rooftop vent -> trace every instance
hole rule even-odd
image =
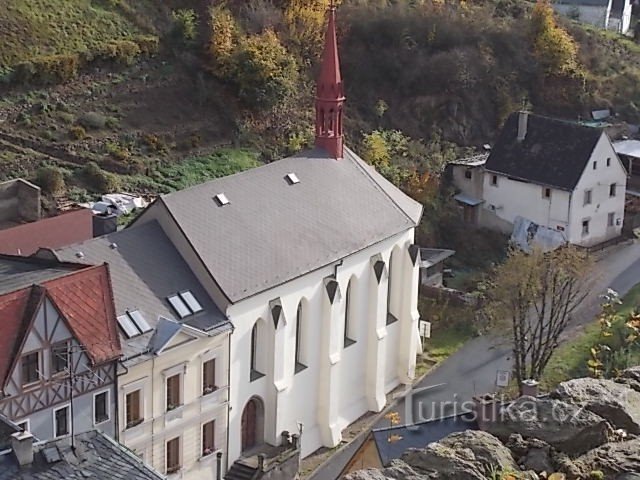
[[[228,199],[224,193],[221,193],[214,196],[214,201],[216,202],[218,206],[222,206],[226,205],[230,203]]]
[[[117,243],[113,242],[108,246],[113,250],[118,248],[118,247]]]
[[[293,173],[288,173],[285,177],[286,181],[291,185],[299,183],[300,181],[296,174],[292,172]]]
[[[84,253],[80,251],[79,251],[77,252],[76,252],[75,256],[78,258],[84,258]]]

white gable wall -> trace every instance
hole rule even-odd
[[[595,6],[591,5],[580,5],[580,0],[575,0],[573,4],[561,3],[554,3],[553,7],[556,12],[565,16],[573,17],[576,12],[578,14],[578,18],[574,18],[579,22],[591,24],[600,28],[607,28],[609,20],[611,7],[611,0],[609,1],[608,5]]]
[[[598,141],[590,159],[574,191],[571,202],[571,211],[570,242],[578,245],[589,246],[597,244],[620,235],[624,216],[624,210],[626,183],[627,178],[625,170],[615,152],[607,136],[603,134]],[[584,205],[584,190],[591,190],[591,205]],[[582,236],[582,221],[589,219],[589,234]],[[616,214],[613,228],[607,225],[609,212]],[[611,183],[616,183],[616,197],[608,196]],[[606,165],[607,157],[611,159],[609,168]],[[593,169],[593,162],[596,162],[596,170]],[[615,224],[619,218],[619,225]]]

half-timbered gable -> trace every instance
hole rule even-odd
[[[77,268],[61,272],[59,266],[54,268],[60,276],[51,278],[49,265],[36,260],[0,257],[0,327],[9,334],[1,337],[0,346],[7,354],[0,359],[0,412],[42,440],[61,437],[97,428],[111,435],[115,432],[114,392],[116,365],[120,350],[115,324],[115,314],[110,292],[108,271],[105,266]],[[19,278],[24,272],[25,263],[29,266],[37,265],[42,270],[33,269],[24,281],[36,282],[12,292],[3,292],[4,289],[22,285]]]

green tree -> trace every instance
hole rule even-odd
[[[237,85],[239,97],[246,104],[265,109],[271,108],[289,98],[295,92],[299,76],[298,68],[294,58],[281,43],[274,31],[268,30],[260,34],[251,36],[244,40],[234,54],[231,67],[231,79]]]
[[[64,176],[62,172],[59,168],[52,166],[44,166],[39,168],[36,174],[36,184],[40,186],[46,193],[55,194],[62,192],[64,190],[65,186]]]
[[[578,45],[569,33],[557,24],[552,7],[548,0],[538,0],[533,10],[531,20],[533,31],[533,46],[535,55],[547,75],[574,76],[580,74],[582,70],[579,64],[578,55]]]

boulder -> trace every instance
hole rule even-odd
[[[461,432],[453,433],[438,442],[440,445],[454,449],[468,448],[473,453],[474,461],[478,463],[483,467],[484,471],[489,471],[493,468],[499,467],[505,469],[518,470],[517,465],[509,449],[504,445],[494,436],[486,432],[474,430],[469,430]]]
[[[551,395],[552,397],[581,406],[605,419],[615,428],[624,429],[630,433],[640,434],[640,393],[624,385],[605,379],[579,378],[561,383]]]
[[[554,471],[550,455],[550,447],[548,446],[541,448],[531,448],[523,458],[518,462],[524,470],[531,470],[538,473],[543,472],[550,472]]]
[[[392,460],[389,466],[383,469],[375,469],[373,468],[360,470],[349,474],[345,476],[345,480],[420,480],[423,478],[418,474],[408,465],[402,461],[398,460]]]
[[[524,396],[519,398],[507,406],[501,408],[495,420],[487,423],[485,430],[504,441],[508,441],[510,435],[517,433],[521,434],[524,438],[537,438],[557,449],[572,455],[579,455],[586,452],[607,442],[612,432],[611,428],[605,420],[594,413],[574,405],[559,400],[547,398],[537,398]]]
[[[615,381],[617,383],[623,384],[636,391],[636,392],[640,392],[640,366],[635,366],[627,369],[623,371],[620,375]]]
[[[586,476],[592,471],[599,470],[603,472],[606,478],[619,478],[621,474],[630,474],[640,472],[640,438],[635,438],[628,441],[605,444],[588,452],[576,459],[574,463],[580,469],[582,474]]]

